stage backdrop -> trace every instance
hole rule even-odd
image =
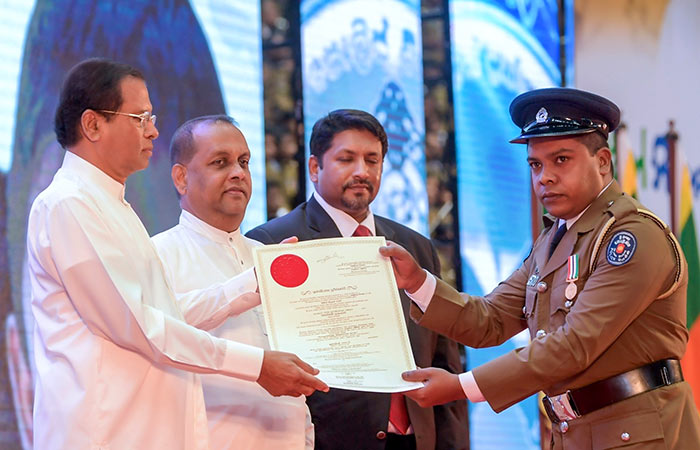
[[[321,117],[334,109],[349,108],[364,110],[374,115],[384,126],[388,135],[389,149],[385,158],[381,188],[371,207],[373,212],[397,221],[427,235],[428,227],[428,203],[425,181],[423,87],[420,0],[301,0],[302,65],[306,155],[313,124]],[[313,187],[309,184],[307,191],[313,193]]]
[[[4,64],[0,76],[0,207],[0,403],[0,448],[31,448],[32,363],[31,315],[28,306],[29,294],[25,263],[26,221],[34,197],[49,184],[65,153],[56,143],[53,131],[53,117],[62,80],[71,66],[88,57],[105,57],[129,63],[142,70],[147,81],[160,132],[149,169],[129,177],[126,196],[152,235],[176,224],[180,211],[171,180],[167,149],[174,129],[187,119],[204,114],[227,113],[238,121],[252,151],[251,168],[254,190],[243,227],[247,229],[264,221],[266,208],[264,170],[260,2],[256,0],[225,1],[221,0],[132,0],[127,6],[117,0],[39,0],[35,2],[10,0],[0,3],[0,56]]]
[[[671,221],[669,186],[669,156],[666,136],[670,129],[669,121],[674,121],[673,129],[679,136],[678,149],[677,203],[676,232],[688,260],[689,274],[688,299],[688,324],[691,335],[686,355],[683,360],[684,375],[693,388],[696,403],[700,408],[700,264],[697,241],[700,223],[698,212],[700,201],[700,131],[697,108],[700,103],[700,30],[697,25],[700,20],[700,3],[696,0],[659,0],[653,2],[590,0],[576,3],[577,34],[576,53],[577,81],[581,88],[597,92],[615,101],[622,109],[622,120],[627,126],[625,136],[618,140],[618,153],[623,156],[617,168],[619,174],[628,176],[622,183],[647,206],[670,225]]]
[[[557,2],[514,2],[506,0],[451,0],[450,9],[458,194],[463,290],[474,295],[485,295],[518,267],[529,252],[532,244],[529,167],[526,162],[526,146],[507,143],[520,132],[511,122],[508,111],[511,100],[520,93],[536,88],[561,85]],[[532,397],[496,415],[486,403],[470,404],[470,434],[472,449],[538,449],[540,437],[539,412],[536,398]],[[526,344],[531,336],[525,331],[499,347],[484,349],[467,349],[468,368],[476,367],[504,353]]]

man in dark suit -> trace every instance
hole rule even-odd
[[[386,133],[378,120],[366,112],[355,110],[335,110],[319,120],[314,126],[310,141],[309,176],[315,187],[313,196],[286,215],[251,230],[246,236],[264,243],[278,243],[284,238],[295,235],[301,240],[364,235],[378,235],[401,244],[431,273],[439,275],[440,267],[436,252],[429,240],[411,229],[385,218],[373,215],[369,206],[377,194],[381,179],[383,160],[388,148]],[[468,445],[466,401],[458,401],[435,407],[423,408],[400,394],[372,393],[333,389],[328,393],[316,393],[307,399],[315,428],[317,449],[422,449],[466,449]],[[438,366],[452,372],[460,372],[462,368],[456,343],[407,321],[407,326],[415,360],[419,367]],[[410,300],[400,291],[405,318],[409,317]]]

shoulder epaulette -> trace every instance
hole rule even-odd
[[[621,219],[621,218],[637,212],[639,206],[636,201],[630,196],[626,195],[622,195],[609,204],[606,212],[617,220]]]

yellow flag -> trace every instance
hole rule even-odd
[[[618,169],[618,179],[624,192],[636,198],[637,198],[637,175],[635,155],[627,131],[626,127],[621,127],[617,132],[617,141],[618,159],[620,166]]]

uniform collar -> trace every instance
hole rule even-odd
[[[313,197],[330,217],[336,225],[342,236],[347,237],[352,236],[358,225],[363,225],[371,231],[373,236],[377,236],[374,217],[370,209],[366,218],[359,224],[353,217],[341,210],[334,207],[329,204],[316,192],[313,192]]]
[[[86,181],[92,186],[96,186],[118,200],[126,203],[124,197],[125,189],[125,185],[115,180],[100,169],[95,166],[91,163],[70,151],[66,151],[64,157],[61,169],[72,176],[75,176],[82,181]]]
[[[210,225],[189,212],[183,209],[180,216],[179,221],[180,225],[193,231],[217,243],[228,244],[233,241],[241,239],[240,227],[232,232],[226,232]]]

